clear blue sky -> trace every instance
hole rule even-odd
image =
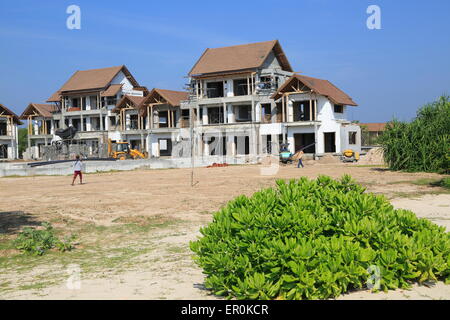
[[[20,114],[29,102],[43,102],[66,81],[74,71],[125,64],[142,86],[180,90],[187,81],[186,75],[205,48],[223,46],[278,39],[295,70],[310,76],[328,79],[351,96],[360,106],[350,109],[349,119],[364,122],[380,122],[389,120],[394,116],[402,120],[413,118],[418,107],[437,98],[441,94],[450,94],[450,0],[415,1],[411,0],[354,0],[234,1],[102,1],[98,0],[48,1],[16,1],[0,1],[0,102]],[[381,7],[382,30],[369,30],[366,26],[366,9],[371,3]],[[81,7],[81,30],[66,29],[66,9],[71,3]]]

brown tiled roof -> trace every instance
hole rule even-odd
[[[24,124],[19,120],[19,118],[16,114],[6,107],[4,105],[0,104],[0,114],[12,116],[16,124],[20,125]]]
[[[125,95],[120,99],[116,105],[116,107],[111,111],[117,113],[120,109],[126,106],[126,103],[130,103],[135,109],[139,109],[145,98],[146,97],[127,95]]]
[[[57,107],[53,105],[49,104],[42,104],[30,103],[20,116],[20,119],[24,119],[23,120],[27,119],[29,115],[31,115],[35,114],[35,112],[39,115],[43,117],[50,118],[52,117],[52,112],[57,111]]]
[[[313,91],[321,95],[328,97],[333,103],[345,105],[356,106],[358,105],[345,93],[327,80],[320,79],[306,76],[302,75],[295,75],[290,78],[279,88],[277,92],[272,95],[272,98],[276,100],[282,96],[282,93],[289,92],[296,92],[291,88],[299,81],[307,87]]]
[[[111,84],[106,90],[101,92],[100,95],[103,97],[110,97],[114,96],[119,92],[122,87],[122,84]]]
[[[167,103],[174,107],[179,106],[180,106],[181,101],[186,100],[187,100],[189,95],[188,92],[184,91],[175,91],[171,90],[159,89],[156,88],[152,90],[148,96],[149,97],[151,97],[147,99],[151,99],[152,95],[156,93],[160,95],[163,99],[167,101]]]
[[[211,49],[207,48],[189,73],[190,76],[236,71],[246,69],[255,69],[261,67],[272,50],[280,62],[280,63],[284,71],[292,71],[290,64],[281,47],[277,39],[271,41],[255,43]]]
[[[161,102],[162,103],[166,103],[173,107],[179,107],[182,101],[188,99],[189,93],[185,91],[179,91],[169,90],[154,88],[145,98],[145,100],[141,104],[140,116],[144,116],[147,111],[145,107],[148,104]]]
[[[366,127],[367,131],[372,132],[377,132],[384,131],[386,126],[386,123],[359,123],[360,126],[362,126]]]
[[[48,102],[53,102],[61,93],[73,91],[94,90],[100,90],[106,88],[118,73],[122,71],[128,79],[129,79],[133,86],[139,86],[138,82],[136,81],[126,67],[124,65],[120,66],[106,68],[85,70],[81,71],[76,71],[66,83],[56,92],[49,98]]]
[[[48,102],[60,102],[61,100],[61,96],[60,91],[56,91],[58,92],[53,93],[51,97],[46,101]]]

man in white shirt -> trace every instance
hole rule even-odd
[[[75,181],[78,175],[80,178],[80,184],[84,184],[82,182],[82,162],[79,155],[77,155],[76,158],[76,160],[73,166],[74,170],[74,174],[72,184],[73,187]]]

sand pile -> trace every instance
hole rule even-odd
[[[368,151],[364,156],[361,156],[360,161],[359,159],[358,164],[367,165],[372,165],[370,164],[378,165],[382,165],[384,164],[383,155],[383,151],[381,148],[377,147],[378,148],[373,148]]]
[[[340,157],[329,155],[331,154],[326,154],[320,158],[317,162],[317,163],[324,164],[330,164],[339,163],[341,162],[339,158]]]

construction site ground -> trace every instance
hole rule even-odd
[[[446,227],[450,232],[450,191],[432,184],[443,177],[437,174],[392,172],[381,166],[334,163],[309,165],[299,170],[295,165],[281,166],[274,176],[261,175],[261,165],[234,166],[211,168],[198,168],[194,170],[195,187],[191,187],[191,169],[143,170],[89,174],[83,175],[86,184],[71,186],[71,176],[48,176],[0,178],[0,299],[219,299],[203,287],[204,277],[200,268],[194,264],[188,243],[200,236],[199,229],[211,221],[212,213],[240,194],[250,195],[261,188],[273,186],[276,179],[291,179],[303,176],[313,178],[320,174],[336,177],[349,174],[371,192],[386,195],[395,207],[410,209],[418,215]],[[32,256],[24,254],[13,248],[12,242],[24,226],[38,226],[43,222],[51,222],[60,237],[76,234],[76,248],[72,251],[63,253],[51,251],[42,256]],[[338,299],[450,299],[450,286],[440,282],[426,286],[414,286],[412,290],[401,290],[375,294],[368,291],[359,291],[346,294]],[[80,269],[81,287],[69,287],[67,281],[72,275],[69,270],[74,266]]]

